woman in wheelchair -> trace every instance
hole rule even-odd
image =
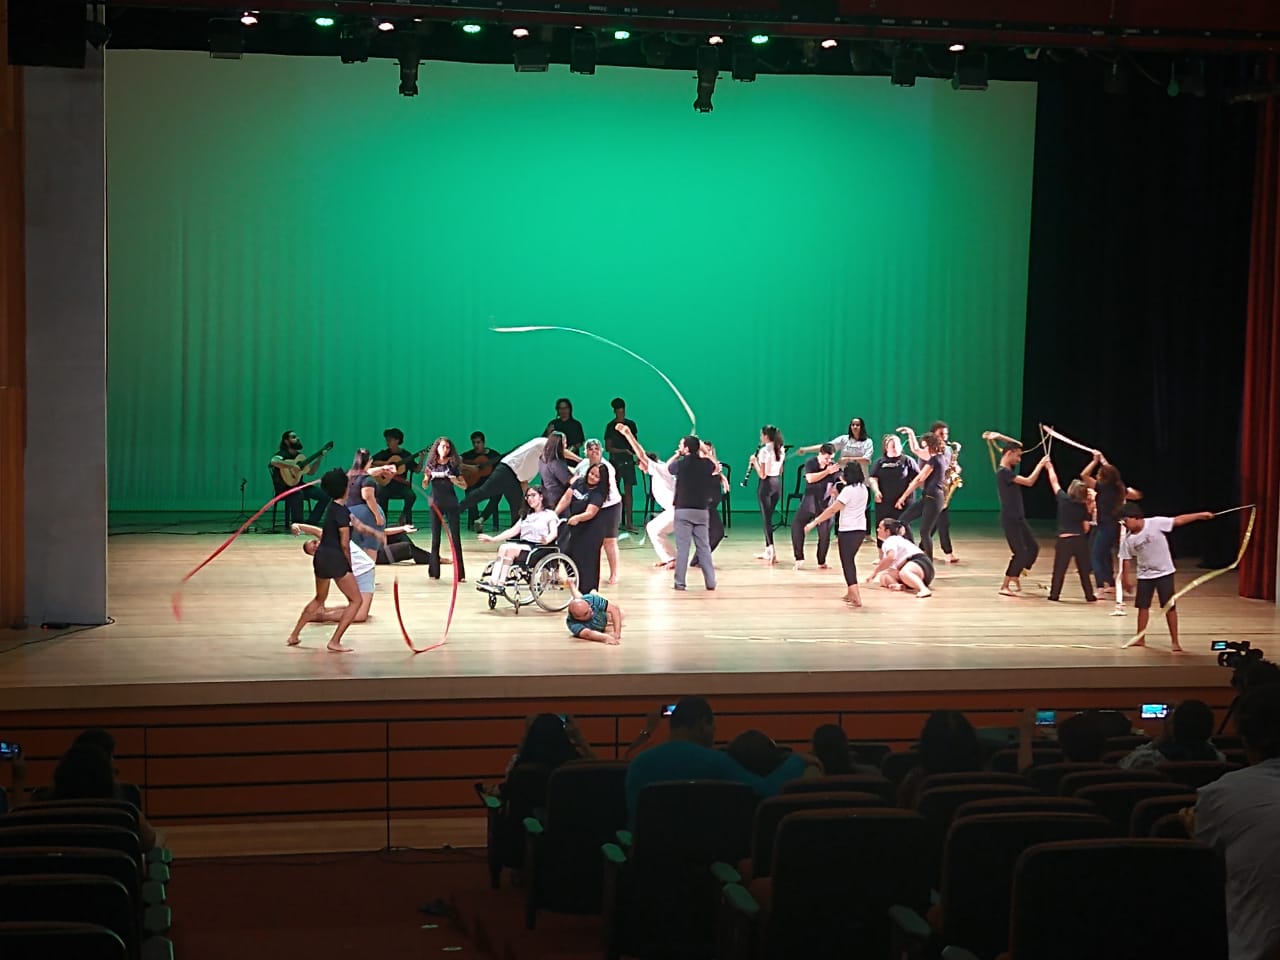
[[[511,565],[524,562],[535,547],[555,544],[559,523],[559,516],[545,504],[541,487],[529,487],[525,494],[519,520],[516,525],[496,535],[479,534],[481,541],[502,543],[487,580],[483,579],[477,585],[484,590],[501,592],[504,588]]]

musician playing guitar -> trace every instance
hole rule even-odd
[[[324,455],[333,445],[331,441],[311,456],[304,455],[302,444],[295,432],[288,430],[282,433],[279,449],[269,462],[272,472],[273,486],[277,495],[304,482],[316,474]],[[303,500],[316,501],[307,522],[318,525],[329,499],[316,487],[310,487],[305,490],[294,493],[285,498],[285,518],[286,530],[290,524],[303,522]]]
[[[388,505],[391,498],[403,501],[399,522],[402,526],[413,524],[413,508],[417,495],[413,488],[411,475],[419,470],[418,456],[409,452],[403,447],[404,433],[398,428],[388,428],[383,435],[387,446],[372,457],[371,465],[395,464],[397,468],[396,475],[384,484],[380,484],[376,492],[377,500],[384,514],[388,515]]]
[[[503,455],[499,452],[487,447],[485,433],[476,430],[469,436],[473,447],[461,454],[462,474],[470,489],[474,489],[484,482],[491,474],[495,465],[500,461]],[[497,498],[488,502],[485,507],[484,517],[486,521],[491,517],[496,518],[501,498]],[[479,509],[474,505],[468,509],[468,528],[474,528],[480,518]]]

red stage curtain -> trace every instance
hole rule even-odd
[[[1239,595],[1276,601],[1277,524],[1280,519],[1280,103],[1271,98],[1260,107],[1255,172],[1247,330],[1244,363],[1242,479],[1242,502],[1259,505],[1253,543],[1240,566]],[[1273,80],[1277,74],[1274,58],[1267,73]]]

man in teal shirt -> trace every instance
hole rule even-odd
[[[649,784],[670,781],[697,779],[730,781],[749,785],[760,797],[777,794],[784,783],[803,776],[821,774],[821,767],[815,759],[799,754],[792,754],[766,777],[757,776],[742,767],[727,753],[714,749],[715,719],[709,703],[703,697],[689,697],[680,701],[670,718],[670,741],[639,754],[629,765],[625,784],[629,818],[634,822],[641,790]]]

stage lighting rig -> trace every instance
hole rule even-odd
[[[419,91],[418,87],[419,65],[421,61],[418,36],[412,31],[404,31],[399,33],[398,54],[397,58],[399,66],[400,77],[399,92],[401,96],[410,97],[416,97]]]
[[[892,54],[890,78],[893,85],[903,87],[912,87],[916,84],[917,72],[916,55],[914,49],[905,45],[901,45]]]
[[[731,75],[734,81],[749,82],[754,82],[757,78],[758,65],[754,47],[751,43],[740,39],[734,45],[731,64]]]
[[[369,57],[371,41],[371,31],[368,25],[357,22],[346,22],[340,27],[338,47],[341,62],[345,64],[362,63],[367,61]]]
[[[712,99],[719,72],[719,54],[717,46],[708,44],[699,47],[696,55],[697,75],[697,94],[692,107],[699,113],[710,113],[713,109]]]
[[[571,41],[569,67],[571,73],[586,75],[594,75],[596,71],[598,55],[597,44],[595,34],[588,30],[574,31]]]
[[[538,39],[531,37],[517,38],[513,36],[513,63],[516,72],[547,72],[550,58],[549,43],[552,33],[551,27],[544,27],[540,30]],[[591,72],[594,72],[594,65]],[[594,36],[592,42],[594,46]]]
[[[963,53],[956,56],[955,65],[951,85],[954,90],[977,91],[987,91],[989,82],[989,74],[987,57],[985,53]]]
[[[208,35],[209,57],[215,59],[242,59],[244,48],[243,26],[239,19],[228,19],[216,18],[208,22]]]

